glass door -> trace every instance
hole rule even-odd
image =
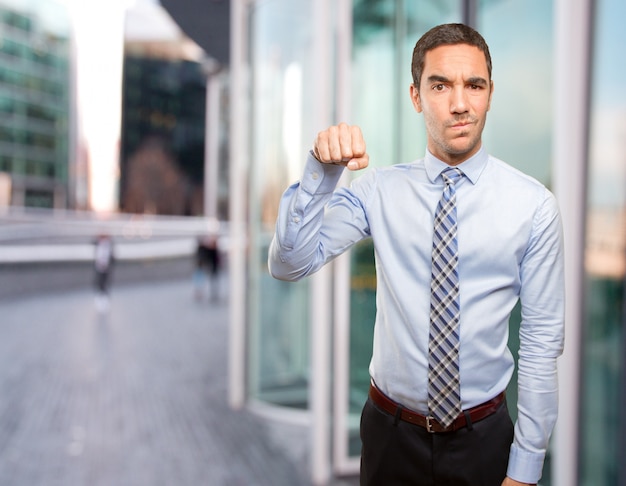
[[[249,39],[251,107],[248,194],[249,235],[248,244],[248,393],[253,400],[305,410],[308,406],[309,364],[309,279],[296,283],[286,283],[272,278],[267,269],[267,252],[274,230],[280,196],[286,188],[300,178],[308,143],[313,137],[302,135],[309,133],[307,121],[303,114],[311,111],[310,99],[306,95],[315,80],[314,71],[310,61],[313,35],[309,20],[311,4],[308,0],[267,0],[253,3],[250,8],[250,28]],[[243,93],[232,93],[237,97]]]

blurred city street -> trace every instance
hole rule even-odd
[[[227,401],[228,308],[226,291],[217,302],[194,300],[191,277],[177,277],[150,282],[133,282],[113,286],[109,312],[97,312],[91,287],[32,293],[0,298],[0,484],[15,486],[58,485],[68,486],[247,485],[309,485],[308,430],[304,425],[280,423],[257,416],[248,410],[233,411]],[[354,478],[332,484],[356,484]],[[53,278],[45,272],[39,278]]]
[[[357,486],[360,457],[360,412],[370,386],[369,368],[379,344],[377,286],[381,278],[380,242],[371,238],[340,248],[347,251],[315,276],[291,283],[272,277],[267,264],[283,194],[299,180],[333,181],[310,171],[307,158],[317,133],[344,122],[361,130],[371,164],[365,171],[346,171],[336,186],[341,191],[368,171],[421,164],[434,150],[427,112],[416,113],[404,87],[419,88],[426,63],[412,58],[413,47],[434,26],[456,22],[480,30],[489,79],[488,122],[472,141],[492,159],[543,184],[543,210],[537,212],[528,232],[550,226],[563,245],[552,253],[556,292],[527,292],[528,271],[493,289],[516,288],[521,296],[509,318],[509,349],[497,348],[516,362],[506,396],[516,419],[521,356],[532,364],[557,356],[556,340],[542,341],[560,320],[540,322],[530,308],[565,314],[565,347],[558,361],[558,391],[551,382],[546,404],[558,392],[558,418],[547,449],[543,486],[626,486],[626,103],[623,23],[626,18],[626,0],[389,1],[275,0],[0,0],[0,486]],[[533,267],[535,239],[515,254]],[[513,236],[511,221],[493,220],[493,233]],[[220,292],[216,297],[207,281],[219,274]],[[354,476],[328,479],[330,469]],[[538,437],[518,426],[516,432],[534,440]],[[302,227],[301,213],[287,225]],[[231,408],[228,393],[244,406]],[[535,355],[539,344],[554,352]],[[535,383],[548,375],[537,368]],[[472,152],[454,155],[458,163]],[[411,321],[410,335],[421,332]]]

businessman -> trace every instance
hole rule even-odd
[[[562,234],[559,210],[553,194],[540,183],[487,153],[481,138],[494,91],[491,59],[487,43],[477,31],[459,23],[435,26],[418,40],[413,52],[410,97],[415,110],[424,117],[428,146],[424,158],[406,163],[389,159],[385,168],[367,170],[348,187],[335,187],[344,169],[355,171],[368,167],[369,157],[360,127],[341,123],[320,132],[308,157],[301,181],[288,188],[282,198],[268,262],[273,277],[293,281],[308,276],[362,239],[373,238],[377,277],[377,310],[370,367],[371,385],[361,419],[361,485],[453,485],[490,486],[535,485],[541,476],[547,446],[557,415],[557,359],[563,350],[564,298]],[[505,390],[515,370],[514,358],[507,346],[510,313],[519,300],[521,305],[517,422],[513,424],[507,410]]]

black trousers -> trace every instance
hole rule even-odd
[[[95,273],[95,284],[96,288],[100,293],[107,294],[109,290],[110,278],[110,271],[98,271],[98,269]]]
[[[500,486],[506,475],[510,446],[513,439],[513,424],[504,401],[496,413],[480,421],[451,433],[430,434],[425,428],[400,420],[380,409],[368,398],[361,415],[361,438],[362,444],[360,485],[365,486],[393,486],[400,485],[423,486]]]

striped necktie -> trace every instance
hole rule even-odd
[[[461,412],[459,365],[459,287],[457,267],[458,257],[456,195],[455,184],[463,175],[460,169],[450,167],[441,172],[445,185],[435,216],[432,261],[429,351],[429,371],[428,404],[430,413],[443,427],[448,427]]]

